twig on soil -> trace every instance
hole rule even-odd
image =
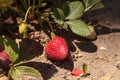
[[[77,45],[74,43],[79,41],[72,41],[72,43],[74,46],[76,50],[74,52],[70,51],[72,59],[76,61],[78,59],[76,58],[82,57],[82,54],[80,53],[81,51]]]
[[[72,41],[72,43],[76,49],[77,50],[72,53],[77,53],[77,54],[81,52],[81,51],[75,43],[75,41]]]

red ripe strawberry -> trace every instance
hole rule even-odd
[[[10,67],[10,66],[12,62],[8,54],[4,52],[0,52],[0,63],[6,67]]]
[[[64,38],[60,37],[61,36],[57,36],[55,37],[47,43],[47,44],[45,48],[45,54],[50,58],[53,60],[59,60],[57,61],[63,60],[67,57],[68,53],[68,47],[67,43]]]

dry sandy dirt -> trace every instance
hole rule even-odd
[[[59,33],[59,35],[63,36],[69,42],[70,53],[72,56],[72,58],[67,58],[69,59],[59,62],[51,61],[46,59],[43,55],[35,59],[36,62],[31,63],[33,64],[28,64],[31,66],[39,70],[42,75],[44,80],[120,80],[120,5],[119,7],[120,1],[118,0],[103,0],[104,5],[105,3],[105,8],[103,9],[98,10],[86,13],[88,17],[89,15],[89,19],[94,22],[93,23],[95,27],[97,35],[97,39],[90,41],[92,40],[84,40],[80,38],[76,35],[71,35],[71,33],[67,32],[64,34],[62,33],[66,31],[64,31]],[[73,69],[78,68],[82,69],[83,62],[84,64],[85,62],[88,66],[88,71],[89,75],[88,76],[80,77],[71,75],[70,73]],[[76,44],[79,49],[78,48],[76,52],[76,47],[72,44],[72,40]],[[0,80],[4,80],[6,78],[1,77],[1,79]],[[27,79],[30,80],[35,80],[33,79]],[[69,37],[68,35],[69,33]]]

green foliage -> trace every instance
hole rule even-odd
[[[101,2],[98,3],[94,6],[90,9],[93,10],[99,9],[104,7],[104,4]]]
[[[28,27],[27,24],[27,20],[28,14],[31,8],[32,7],[29,7],[26,12],[24,19],[24,21],[19,24],[19,33],[22,34],[23,34],[23,38],[27,38],[28,36],[27,31]]]
[[[91,40],[96,38],[96,33],[93,26],[88,26],[91,32],[91,34],[86,37],[90,39],[91,39]]]
[[[85,7],[85,12],[90,10],[94,10],[99,9],[104,7],[104,4],[100,1],[102,0],[83,0]]]
[[[27,75],[32,77],[38,80],[42,80],[42,78],[40,74],[36,69],[26,66],[15,66],[17,67],[13,67],[10,71],[9,74],[10,74],[13,80],[25,80],[25,76],[23,75]]]
[[[27,37],[27,33],[28,27],[27,25],[32,14],[33,18],[35,16],[41,27],[43,27],[43,22],[47,22],[51,29],[51,36],[53,37],[55,36],[53,27],[52,26],[51,22],[53,23],[55,22],[61,26],[61,28],[66,29],[71,29],[72,32],[80,36],[90,39],[94,39],[96,36],[95,30],[94,30],[93,26],[91,26],[87,24],[83,21],[81,19],[85,12],[92,10],[103,8],[104,4],[100,1],[102,0],[83,0],[83,2],[77,1],[72,1],[74,2],[65,1],[61,6],[60,4],[60,8],[54,8],[52,13],[51,11],[45,12],[41,9],[45,9],[45,8],[47,4],[48,3],[43,0],[0,0],[0,6],[1,12],[3,7],[8,7],[19,14],[20,18],[21,16],[25,16],[24,17],[23,23],[22,21],[19,26],[19,31],[18,33],[23,36],[23,38],[19,45],[13,40],[9,38],[4,36],[0,36],[0,49],[1,53],[3,51],[8,54],[12,61],[9,63],[13,64],[9,66],[8,79],[9,80],[13,79],[14,80],[24,80],[24,77],[22,77],[26,74],[33,77],[39,79],[37,80],[41,80],[41,76],[39,72],[35,69],[27,66],[24,66],[24,64],[29,62],[35,57],[39,55],[43,52],[43,46],[39,43],[31,39],[25,38]],[[83,64],[83,69],[85,75],[87,72],[87,64]],[[50,19],[51,16],[53,18],[54,22]],[[14,3],[14,5],[10,5],[13,3]],[[0,14],[0,18],[1,20],[1,16]],[[0,23],[2,23],[1,21],[0,19]],[[49,15],[50,12],[50,16]],[[1,29],[1,25],[0,27]]]
[[[16,0],[13,2],[17,5],[13,6],[9,6],[9,8],[16,12],[21,16],[25,18],[24,19],[21,23],[20,21],[20,25],[18,22],[19,26],[19,32],[22,36],[23,38],[27,38],[28,36],[27,32],[28,28],[27,24],[30,24],[28,22],[35,19],[39,22],[41,28],[42,26],[42,22],[44,22],[44,20],[40,18],[43,17],[44,14],[46,16],[44,12],[43,10],[42,12],[42,8],[46,7],[47,3],[43,2],[45,0]]]
[[[89,31],[88,25],[83,22],[84,21],[78,20],[71,20],[66,22],[69,26],[72,31],[76,34],[83,36],[87,36],[91,34],[90,29]]]
[[[72,32],[83,37],[90,39],[94,39],[96,36],[96,34],[93,28],[92,30],[89,26],[89,25],[82,21],[80,19],[86,11],[91,10],[93,10],[98,9],[103,7],[103,5],[100,1],[102,0],[83,0],[83,3],[79,1],[72,1],[74,2],[65,1],[65,3],[59,8],[55,8],[51,14],[51,16],[55,22],[61,26],[63,27],[61,28],[68,29],[68,26],[72,31]]]
[[[82,21],[78,19],[83,15],[84,11],[84,6],[82,2],[78,1],[73,1],[75,2],[68,2],[63,4],[62,8],[56,8],[52,14],[52,17],[56,23],[60,24],[60,25],[64,27],[62,28],[68,28],[69,25],[70,28],[75,34],[85,37],[91,34],[91,32],[87,24],[86,24]]]
[[[18,5],[15,5],[18,7],[11,6],[11,8],[15,11],[25,14],[25,13],[29,7],[32,7],[32,12],[38,11],[39,8],[47,6],[46,5],[46,3],[43,3],[43,0],[15,0],[14,3]]]
[[[62,24],[64,21],[65,23],[65,20],[77,19],[81,17],[83,14],[84,10],[84,6],[82,2],[78,1],[73,1],[75,2],[65,2],[62,6],[62,8],[55,8],[52,14],[52,16],[56,23],[57,21],[58,25],[60,20]]]
[[[57,8],[55,10],[54,8],[54,13],[52,14],[52,18],[53,18],[55,22],[61,25],[64,23],[65,17],[64,13],[61,9]]]
[[[80,1],[77,1],[73,2],[65,2],[62,6],[62,8],[55,8],[53,13],[52,16],[55,22],[62,25],[66,20],[75,19],[80,18],[83,14],[84,10],[84,6]]]
[[[11,39],[4,36],[3,36],[1,37],[0,38],[0,47],[9,55],[13,62],[15,62],[17,60],[18,56],[18,50],[19,52],[18,47],[17,43],[14,43],[16,42]]]
[[[68,26],[72,31],[72,32],[80,36],[91,39],[95,38],[96,35],[92,35],[93,32],[95,33],[95,31],[90,31],[92,30],[89,28],[89,24],[88,26],[84,21],[82,22],[83,24],[81,24],[81,20],[80,19],[84,14],[87,11],[98,9],[102,8],[104,6],[102,2],[100,1],[102,0],[83,0],[83,2],[79,1],[74,1],[70,2],[68,1],[64,1],[64,2],[61,6],[60,4],[60,8],[54,8],[52,13],[51,11],[51,16],[55,22],[61,26],[63,27],[61,28],[68,29]],[[30,20],[28,19],[31,15],[36,16],[37,16],[36,20],[37,19],[41,27],[43,27],[43,25],[42,25],[44,21],[48,22],[50,27],[51,27],[51,25],[51,24],[48,18],[49,18],[49,13],[46,15],[47,14],[42,11],[43,12],[39,12],[41,8],[45,7],[47,4],[48,3],[43,0],[15,0],[14,3],[15,3],[17,7],[12,6],[8,6],[12,9],[19,12],[24,14],[25,18],[23,23],[27,24],[27,20]],[[22,32],[23,38],[26,38],[27,36],[27,30],[25,26],[23,27],[19,27],[19,31],[21,35]],[[52,27],[51,29],[53,33],[54,30],[52,30]],[[86,25],[83,25],[84,23]],[[83,27],[80,26],[82,25]],[[74,28],[76,28],[77,26],[77,29]],[[47,19],[46,17],[47,15]],[[74,24],[74,27],[73,26]],[[79,29],[80,28],[82,29]],[[78,31],[75,31],[76,30]],[[83,33],[84,32],[86,33]]]
[[[8,74],[9,74],[10,78],[8,76],[8,80],[10,80],[12,78],[14,80],[23,80],[20,78],[22,78],[20,74],[19,70],[18,70],[14,68],[11,70],[10,70]]]
[[[42,80],[41,79],[40,73],[36,70],[30,67],[26,66],[19,66],[22,64],[26,64],[24,63],[30,62],[30,60],[34,58],[36,56],[41,54],[43,50],[43,47],[39,44],[41,43],[38,43],[33,40],[26,38],[28,39],[24,39],[18,44],[21,46],[18,46],[16,42],[13,40],[4,36],[0,37],[0,51],[3,51],[7,53],[10,57],[12,61],[11,64],[13,64],[9,67],[10,69],[8,73],[8,79],[10,80],[12,78],[14,80],[24,80],[23,75],[25,74],[29,74],[27,75],[32,76],[38,79],[38,80]],[[9,66],[4,66],[7,67]]]
[[[79,1],[76,1],[72,2],[68,2],[67,6],[69,7],[69,11],[70,11],[68,15],[67,14],[66,19],[69,19],[67,20],[72,19],[77,19],[81,17],[83,15],[84,9],[83,3]]]

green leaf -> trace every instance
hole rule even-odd
[[[64,13],[65,17],[67,17],[69,15],[70,11],[69,3],[71,2],[65,1],[61,7],[60,7]]]
[[[6,7],[12,3],[14,1],[12,0],[0,0],[0,7]]]
[[[86,8],[87,8],[89,4],[89,0],[83,0],[85,7]]]
[[[41,74],[35,69],[31,67],[25,66],[18,66],[14,67],[12,70],[11,68],[11,73],[10,73],[13,80],[27,80],[25,79],[27,76],[30,77],[30,80],[32,78],[36,80],[43,80]]]
[[[89,1],[90,5],[94,5],[100,2],[102,0],[91,0]]]
[[[67,30],[68,30],[68,24],[66,23],[64,23],[63,26],[64,29]]]
[[[42,54],[43,50],[43,47],[40,43],[28,38],[25,38],[25,40],[24,38],[20,44],[19,57],[19,61],[21,61],[22,59],[22,61],[26,60],[30,60],[39,55]]]
[[[92,8],[93,8],[93,10],[96,10],[94,8],[98,9],[103,7],[103,4],[101,4],[102,2],[100,2],[101,0],[83,0],[85,5],[85,13],[86,11],[92,10]],[[99,4],[100,3],[100,4]],[[86,4],[87,4],[87,5]],[[93,8],[94,7],[94,8]],[[98,7],[98,8],[97,8]]]
[[[18,46],[16,42],[13,40],[4,36],[3,36],[1,37],[0,38],[0,47],[2,48],[0,48],[3,52],[3,50],[9,55],[12,60],[12,62],[15,62],[18,58],[18,53],[19,49],[18,51]]]
[[[69,26],[70,28],[75,34],[85,37],[91,34],[91,32],[87,24],[86,25],[83,21],[79,20],[71,20],[66,22]]]
[[[52,12],[51,16],[54,20],[55,22],[63,26],[64,26],[64,22],[71,19],[77,19],[81,17],[83,15],[84,11],[84,6],[82,2],[78,1],[73,1],[75,2],[66,2],[62,5],[61,9],[59,8],[54,9],[53,14]],[[65,26],[66,28],[66,25]]]
[[[103,8],[104,6],[105,5],[101,2],[98,3],[89,10],[94,10]]]
[[[42,80],[42,77],[40,73],[38,73],[40,72],[35,69],[31,67],[25,66],[17,66],[16,69],[20,71],[21,74],[26,74],[35,78],[38,80]]]
[[[14,80],[23,80],[22,76],[21,75],[19,69],[18,71],[15,67],[11,69],[8,74],[9,74],[9,78],[10,77]]]
[[[65,18],[68,19],[75,19],[80,18],[83,14],[84,10],[84,6],[82,2],[78,1],[73,1],[75,2],[69,2],[68,4],[70,11],[67,17]]]
[[[94,5],[100,2],[102,0],[83,0],[83,1],[87,8],[88,7],[92,5]],[[87,4],[87,5],[86,6],[86,4]]]
[[[92,40],[96,38],[96,33],[93,26],[88,26],[91,32],[92,33],[88,36],[85,37]]]
[[[55,9],[54,10],[54,11],[51,15],[55,22],[62,25],[64,23],[65,17],[64,13],[61,9],[57,8]]]

